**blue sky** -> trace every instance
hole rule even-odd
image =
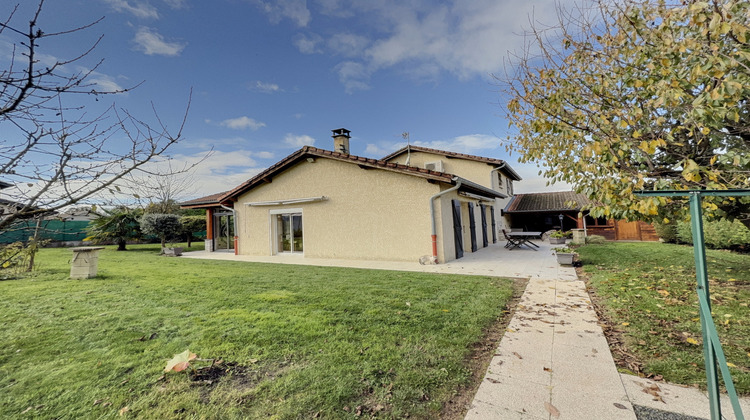
[[[352,131],[352,154],[379,158],[406,144],[400,134],[409,131],[412,144],[505,159],[524,177],[516,192],[544,191],[545,181],[537,177],[537,167],[516,164],[516,156],[508,156],[503,145],[509,129],[499,102],[505,102],[490,74],[502,74],[508,52],[520,49],[530,19],[552,23],[555,13],[554,1],[498,0],[445,1],[247,0],[47,0],[39,25],[47,32],[68,29],[106,16],[104,20],[90,29],[43,43],[39,48],[50,57],[69,58],[92,44],[100,34],[104,36],[96,50],[79,65],[92,65],[100,59],[105,59],[91,79],[102,88],[128,87],[144,82],[131,93],[84,102],[92,109],[112,102],[148,120],[152,101],[162,119],[172,128],[179,124],[191,88],[192,103],[184,133],[186,139],[171,151],[177,161],[193,161],[212,147],[214,153],[195,170],[193,197],[230,189],[305,144],[332,149],[331,129],[343,127]],[[23,1],[15,22],[28,21],[31,2]],[[0,51],[7,58],[10,43],[7,35],[0,35]],[[11,5],[2,3],[0,16],[7,16]],[[550,190],[566,189],[561,184]]]

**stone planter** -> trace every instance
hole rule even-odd
[[[557,260],[560,265],[572,265],[575,254],[573,253],[556,253]]]
[[[550,237],[549,239],[549,243],[554,245],[555,244],[565,244],[566,242],[566,238],[558,238]]]
[[[162,248],[162,253],[166,256],[172,256],[176,257],[177,256],[181,256],[184,248],[180,247],[164,247],[166,248]]]
[[[98,268],[98,253],[105,247],[77,247],[71,249],[73,256],[71,260],[71,265],[70,278],[75,279],[86,279],[96,277]]]

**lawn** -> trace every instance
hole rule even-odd
[[[621,332],[627,353],[633,354],[642,365],[643,374],[662,375],[666,381],[682,384],[705,386],[706,381],[704,369],[693,254],[692,247],[657,243],[608,243],[601,245],[589,245],[578,249],[584,270],[590,278],[590,283],[613,327]],[[738,392],[746,395],[750,394],[750,286],[750,256],[724,251],[707,250],[707,258],[713,317]]]
[[[442,408],[470,379],[471,346],[481,340],[487,328],[501,318],[512,295],[512,282],[498,278],[198,260],[157,256],[158,244],[117,252],[112,247],[101,252],[98,279],[68,280],[70,250],[45,248],[38,256],[39,268],[30,278],[0,281],[0,406],[0,418],[166,418],[344,418],[367,417],[398,418],[436,418]],[[188,349],[200,358],[220,361],[211,369],[163,373],[168,359]],[[211,361],[198,361],[193,367],[209,366]]]

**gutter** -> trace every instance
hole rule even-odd
[[[232,212],[233,218],[234,240],[234,255],[238,255],[238,242],[237,219],[236,212],[234,208],[231,208],[226,206],[222,204],[219,204],[221,208]]]
[[[497,172],[505,168],[507,164],[507,162],[503,162],[500,167],[495,168],[490,171],[491,177],[491,186],[492,184],[492,174],[495,172]],[[499,189],[503,189],[503,185],[499,185]]]
[[[439,197],[451,192],[458,190],[462,185],[462,181],[459,177],[455,177],[452,179],[458,183],[455,186],[431,196],[429,200],[431,223],[432,257],[437,264],[437,239],[436,226],[435,213],[434,200]]]

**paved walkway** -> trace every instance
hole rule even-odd
[[[397,262],[315,259],[292,256],[257,257],[239,256],[223,252],[192,252],[183,254],[183,258],[198,258],[256,262],[346,267],[528,278],[527,287],[466,416],[466,420],[494,419],[555,420],[560,419],[625,420],[709,418],[709,404],[706,395],[701,391],[618,373],[582,280],[578,279],[573,268],[559,266],[548,243],[541,243],[538,251],[523,249],[508,251],[500,242],[451,263],[436,265],[420,265],[415,262]],[[724,398],[722,405],[725,418],[734,419],[728,400]],[[743,399],[743,412],[750,415],[750,401]]]

